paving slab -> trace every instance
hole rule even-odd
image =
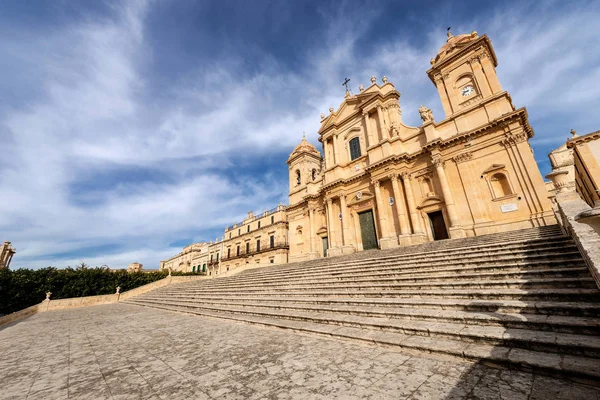
[[[600,399],[600,388],[528,372],[511,371],[455,359],[407,353],[391,348],[293,332],[286,330],[125,304],[115,304],[37,314],[0,328],[0,399],[299,399],[463,399],[486,398],[515,399],[574,399]]]

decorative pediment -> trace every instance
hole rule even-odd
[[[351,195],[351,198],[347,199],[347,206],[351,206],[365,202],[374,199],[374,195],[372,193],[367,190],[360,190],[362,191],[358,191]]]
[[[493,165],[486,169],[482,174],[487,174],[491,172],[505,168],[505,165],[501,164],[493,164]]]
[[[426,207],[439,204],[444,203],[444,199],[442,197],[435,195],[430,195],[423,199],[422,203],[416,208],[419,209],[419,210]]]
[[[320,236],[323,235],[327,235],[327,230],[326,226],[322,226],[319,230],[317,230],[316,234]]]

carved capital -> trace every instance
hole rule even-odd
[[[432,161],[433,165],[437,168],[440,167],[444,167],[444,160],[443,160],[441,155],[439,154],[434,154],[436,155],[432,155]]]
[[[372,185],[377,188],[380,187],[380,181],[375,179],[374,178],[371,182]]]
[[[513,146],[519,143],[527,140],[527,135],[523,132],[517,133],[515,134],[511,132],[505,132],[505,137],[501,142],[502,146],[508,147]]]
[[[405,171],[400,174],[401,178],[405,181],[409,180],[411,178],[411,174],[410,173]]]
[[[397,180],[400,178],[400,175],[397,173],[393,173],[389,175],[388,174],[388,178],[392,181]]]

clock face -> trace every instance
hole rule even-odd
[[[463,88],[461,92],[462,96],[466,97],[469,96],[474,93],[474,89],[473,86],[469,85]]]

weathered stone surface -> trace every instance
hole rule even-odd
[[[37,314],[19,322],[4,326],[0,331],[0,398],[21,399],[212,399],[461,399],[465,398],[536,399],[598,399],[600,388],[592,387],[529,373],[496,369],[479,364],[428,356],[415,356],[389,348],[340,340],[223,320],[121,304],[115,304]]]

